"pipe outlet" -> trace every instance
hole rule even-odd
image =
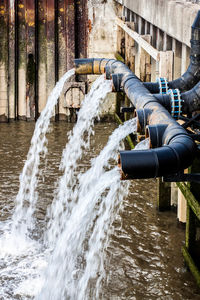
[[[111,75],[112,81],[112,91],[115,92],[122,92],[123,90],[123,88],[121,84],[122,82],[123,74],[113,74]]]
[[[163,135],[168,125],[166,124],[158,124],[156,125],[150,125],[146,127],[146,130],[145,134],[146,138],[149,137],[150,141],[150,148],[155,148],[162,147],[163,143]]]
[[[146,134],[145,133],[145,129],[146,127],[149,123],[149,119],[152,112],[150,109],[138,109],[136,110],[137,122],[137,132],[141,134],[142,135]]]

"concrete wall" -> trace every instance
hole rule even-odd
[[[103,4],[97,1],[90,1],[90,4],[88,8],[89,12],[89,21],[90,27],[89,31],[88,52],[88,57],[93,58],[91,57],[98,58],[115,58],[117,38],[117,28],[115,20],[116,20],[116,16],[114,4],[113,0],[108,0],[107,3]],[[116,109],[116,96],[114,93],[110,93],[103,108],[102,112],[102,116],[106,116],[108,114],[114,114]],[[89,86],[95,80],[97,76],[88,76]]]
[[[154,25],[165,32],[172,37],[190,47],[190,42],[191,26],[197,13],[200,8],[200,4],[195,4],[191,2],[170,0],[122,0],[116,0],[116,2],[123,3],[123,5],[137,14],[143,18],[150,23]]]

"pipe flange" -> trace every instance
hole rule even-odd
[[[160,94],[167,94],[168,90],[168,83],[167,78],[163,77],[159,77],[161,78],[157,78],[157,81],[159,85]]]
[[[171,116],[176,119],[177,119],[181,116],[182,112],[182,103],[185,101],[181,99],[181,94],[179,90],[177,89],[171,89],[168,91],[168,95],[170,95],[171,101]]]

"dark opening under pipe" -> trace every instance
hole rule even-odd
[[[169,89],[179,89],[181,92],[186,91],[190,89],[195,86],[200,79],[200,11],[198,11],[197,15],[193,23],[191,30],[191,43],[190,60],[190,64],[187,70],[182,76],[175,80],[169,82],[168,85]],[[157,82],[153,83],[147,82],[146,81],[145,86],[151,93],[155,94],[160,92],[159,88],[159,84]]]
[[[99,60],[95,59],[84,59],[80,60],[75,60],[75,70],[77,74],[85,69],[89,71],[89,74],[94,74],[96,68],[97,74],[103,73],[103,69],[107,69],[111,74],[120,74],[122,81],[122,87],[128,97],[136,109],[149,109],[151,112],[148,119],[149,124],[153,125],[160,124],[164,124],[166,128],[163,133],[162,140],[162,147],[143,151],[124,151],[120,152],[120,158],[119,163],[121,166],[123,177],[124,179],[141,178],[152,178],[172,174],[189,167],[194,159],[196,146],[194,142],[183,128],[173,119],[169,113],[148,90],[143,84],[126,65],[119,61],[103,59]]]

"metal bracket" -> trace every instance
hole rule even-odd
[[[120,107],[120,111],[121,113],[134,112],[135,108],[133,107]]]
[[[162,180],[165,182],[193,182],[200,183],[200,173],[186,174],[182,173],[184,172],[180,172],[178,173],[169,175],[162,177]]]

